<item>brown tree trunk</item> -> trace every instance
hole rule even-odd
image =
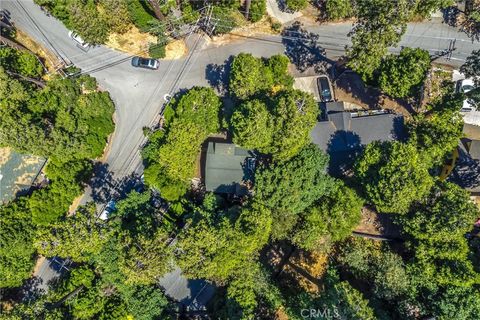
[[[159,21],[160,19],[162,22],[165,18],[162,12],[159,4],[157,0],[147,0],[148,2],[152,7],[154,11],[155,15]]]

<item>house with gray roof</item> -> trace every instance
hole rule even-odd
[[[341,174],[351,165],[355,158],[364,146],[374,141],[382,141],[403,140],[406,136],[403,116],[386,110],[350,111],[346,110],[344,102],[330,102],[326,104],[323,121],[318,121],[311,133],[311,139],[314,144],[318,145],[320,149],[329,154],[330,160],[329,171],[334,174]]]
[[[458,159],[456,160],[455,167],[452,173],[449,177],[449,180],[459,185],[468,191],[476,194],[480,194],[480,126],[465,123],[463,129],[464,136],[458,146]]]
[[[207,191],[223,194],[232,194],[240,196],[246,195],[249,191],[248,187],[253,180],[254,168],[255,161],[254,154],[250,151],[242,148],[230,143],[209,142],[206,155],[204,180]]]

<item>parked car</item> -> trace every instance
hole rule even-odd
[[[114,200],[110,200],[107,204],[99,217],[102,220],[108,220],[110,216],[116,209],[116,203]]]
[[[320,97],[320,98],[322,102],[326,102],[333,101],[333,91],[328,76],[324,75],[317,77],[317,84]]]
[[[159,65],[159,64],[158,60],[150,58],[134,57],[132,59],[132,66],[137,67],[151,69],[155,70],[158,69]]]
[[[84,49],[87,49],[90,45],[90,44],[84,41],[78,34],[73,31],[69,31],[68,33],[69,37],[73,39],[78,45]]]
[[[463,79],[457,81],[456,90],[461,93],[467,93],[475,89],[475,87],[473,79]],[[476,111],[477,108],[467,97],[463,102],[462,108],[461,108],[460,112],[467,112]]]

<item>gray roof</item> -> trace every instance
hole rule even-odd
[[[0,203],[9,201],[19,194],[28,190],[29,189],[42,168],[46,160],[43,158],[35,156],[21,154],[14,151],[10,148],[0,148]]]
[[[480,140],[472,140],[470,143],[469,150],[468,150],[471,157],[475,160],[480,160]]]
[[[244,195],[249,192],[244,182],[252,179],[252,172],[246,167],[246,159],[253,157],[252,153],[245,149],[239,147],[233,144],[209,142],[206,156],[205,179],[206,190],[221,193]]]
[[[375,141],[383,141],[400,140],[405,137],[404,122],[403,116],[386,111],[379,110],[354,112],[344,111],[342,102],[326,103],[327,120],[318,122],[311,133],[311,140],[322,150],[329,154],[331,158],[330,164],[330,168],[337,166],[336,162],[351,158],[365,145]]]

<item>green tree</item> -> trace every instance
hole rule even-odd
[[[476,83],[477,86],[480,86],[480,50],[474,50],[476,51],[472,51],[471,55],[467,58],[466,62],[461,66],[460,71],[461,72],[468,78],[473,78]]]
[[[261,80],[264,78],[263,71],[263,64],[261,60],[248,53],[241,53],[233,58],[231,67],[229,83],[229,88],[238,98],[244,99],[265,88],[265,82]]]
[[[178,200],[187,190],[190,180],[195,175],[195,166],[202,143],[209,135],[218,131],[220,127],[219,120],[219,114],[221,106],[220,100],[211,88],[194,87],[177,100],[171,102],[174,112],[171,120],[167,122],[167,132],[151,142],[144,153],[144,157],[148,157],[149,163],[145,172],[145,179],[149,185],[160,190],[162,197],[170,201]]]
[[[202,207],[196,209],[194,217],[186,223],[190,226],[180,234],[177,246],[180,253],[175,259],[178,265],[186,275],[195,278],[204,278],[221,283],[226,283],[235,274],[244,268],[250,268],[252,260],[256,258],[260,249],[267,243],[270,234],[271,218],[270,211],[262,206],[254,203],[252,206],[241,209],[235,207],[225,212],[215,208]]]
[[[274,102],[273,119],[275,131],[271,147],[264,153],[271,153],[275,159],[280,161],[287,160],[298,154],[301,149],[310,143],[310,133],[317,121],[319,109],[311,94],[297,90],[291,90],[280,93],[276,96]]]
[[[430,56],[427,50],[419,49],[414,49],[406,47],[408,48],[403,48],[398,56],[392,55],[387,56],[382,63],[379,70],[380,74],[378,79],[381,90],[392,97],[406,97],[412,94],[413,89],[420,85],[425,79],[427,72],[430,67]]]
[[[92,256],[100,253],[109,235],[108,230],[98,223],[96,216],[96,208],[92,203],[87,206],[80,208],[75,214],[53,224],[47,228],[38,231],[35,241],[35,246],[40,254],[49,257],[54,257],[69,258],[76,262],[86,262],[91,260]]]
[[[354,14],[354,6],[351,0],[327,0],[325,7],[326,11],[326,15],[329,20],[339,20],[352,17]]]
[[[480,300],[480,291],[476,288],[469,288],[449,286],[436,294],[429,297],[428,306],[434,316],[441,320],[454,319],[462,320],[475,319],[480,312],[480,308],[478,304]]]
[[[405,233],[411,237],[411,247],[414,248],[415,258],[414,269],[420,279],[428,279],[433,283],[441,285],[469,286],[480,281],[480,275],[475,272],[469,257],[469,248],[464,235],[470,231],[475,220],[480,215],[480,211],[470,199],[467,192],[454,184],[445,182],[435,184],[428,198],[411,213],[400,220]]]
[[[433,180],[428,171],[430,167],[430,163],[421,156],[415,146],[411,143],[391,142],[375,142],[368,145],[355,165],[354,171],[357,178],[364,190],[365,194],[370,202],[375,205],[378,211],[386,213],[406,213],[409,209],[412,202],[423,199],[428,193],[433,184]]]
[[[250,21],[255,22],[257,22],[262,19],[265,14],[266,10],[266,0],[258,0],[256,1],[252,1],[250,6],[249,17]]]
[[[7,70],[29,77],[33,77],[37,78],[43,75],[43,67],[35,56],[29,52],[17,50],[12,48],[4,47],[0,49],[0,65]]]
[[[326,240],[336,241],[341,240],[349,236],[351,232],[360,221],[361,217],[362,200],[357,196],[353,190],[338,182],[333,186],[333,190],[327,195],[323,197],[312,207],[305,212],[302,220],[293,234],[292,241],[299,247],[306,250],[313,250],[319,247],[322,242]]]
[[[229,90],[236,96],[241,99],[245,99],[254,95],[262,91],[272,92],[276,92],[282,89],[288,89],[292,87],[293,83],[293,78],[289,75],[287,70],[289,61],[287,57],[283,55],[275,55],[267,59],[256,58],[252,54],[246,53],[242,53],[234,57],[231,67],[229,82]]]
[[[167,225],[159,223],[156,210],[151,204],[151,192],[138,193],[133,191],[124,199],[118,202],[116,216],[120,225],[116,233],[118,256],[118,269],[124,276],[124,283],[131,285],[147,285],[155,283],[159,277],[170,271],[173,249],[169,244],[171,228]]]
[[[424,158],[433,163],[439,164],[444,160],[445,156],[449,154],[457,147],[459,140],[462,136],[463,120],[459,112],[462,105],[462,97],[459,95],[445,95],[441,101],[434,105],[432,111],[427,115],[418,115],[409,125],[410,140],[417,145],[417,149],[422,152]]]
[[[128,6],[126,2],[113,0],[99,0],[98,3],[97,9],[99,12],[99,17],[97,18],[104,20],[108,26],[109,32],[113,32],[122,34],[126,32],[130,27],[131,20],[129,15]]]
[[[299,11],[305,8],[308,4],[307,0],[285,0],[285,5],[288,10],[293,11]]]
[[[255,100],[246,101],[236,108],[232,116],[230,121],[232,125],[233,137],[233,142],[248,149],[268,150],[272,142],[274,130],[271,115],[265,103],[259,100]]]
[[[381,64],[382,58],[388,53],[388,47],[396,46],[406,29],[406,25],[411,15],[411,3],[407,0],[392,1],[388,0],[356,0],[357,11],[357,21],[354,26],[352,32],[352,47],[347,50],[348,66],[361,75],[364,80],[368,80],[372,78],[373,73]]]
[[[258,168],[255,177],[255,199],[271,210],[273,218],[272,231],[272,237],[276,239],[281,239],[286,238],[297,222],[300,214],[322,196],[328,194],[335,181],[326,174],[326,168],[328,161],[328,157],[324,154],[315,145],[309,144],[294,157],[288,161],[280,163],[275,163],[268,167],[264,167]]]
[[[5,205],[0,205],[0,275],[0,288],[20,286],[24,280],[30,277],[34,266],[35,250],[33,247],[33,242],[35,235],[35,229],[27,203],[25,199],[21,199]]]

